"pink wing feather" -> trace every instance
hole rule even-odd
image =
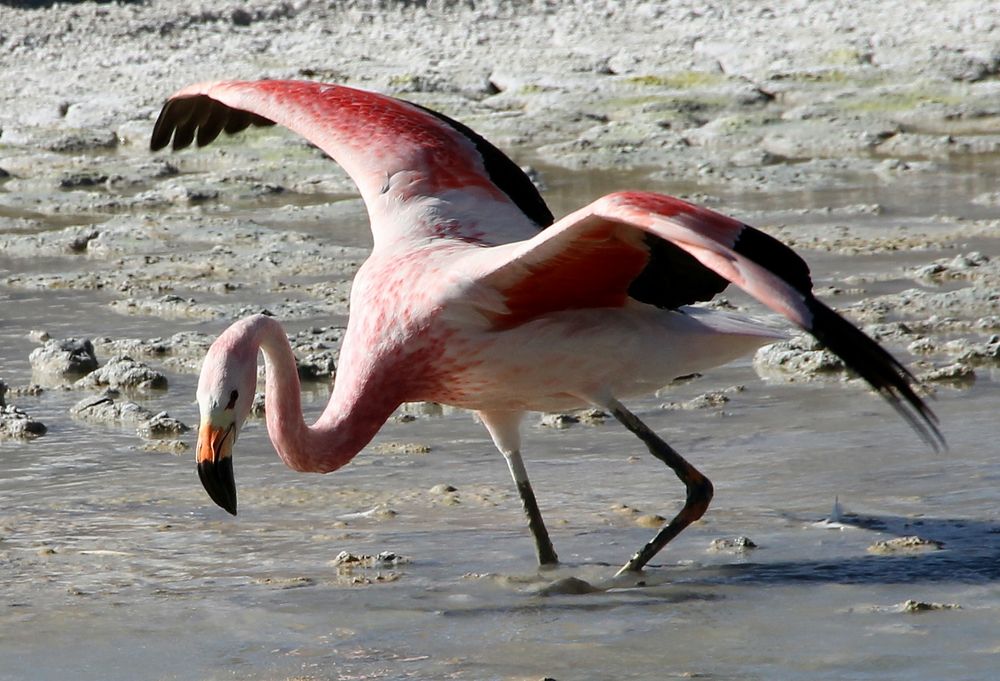
[[[171,95],[154,127],[150,148],[157,150],[172,142],[175,150],[196,141],[200,147],[213,141],[222,130],[233,134],[251,125],[281,124],[305,137],[332,157],[351,176],[369,205],[385,186],[388,178],[399,172],[412,172],[409,193],[432,196],[450,188],[479,188],[496,198],[507,199],[490,178],[473,141],[432,112],[395,98],[344,86],[307,81],[270,80],[209,82],[192,85]]]
[[[694,257],[704,267],[732,283],[816,337],[879,392],[929,444],[938,449],[945,446],[932,411],[916,393],[917,380],[899,362],[859,329],[814,297],[807,265],[790,248],[760,231],[731,218],[675,198],[654,193],[624,192],[610,194],[567,216],[527,241],[494,247],[477,256],[478,280],[498,291],[506,304],[506,311],[488,313],[496,328],[509,328],[543,313],[570,308],[622,305],[628,298],[628,287],[648,261],[647,233],[664,240]]]

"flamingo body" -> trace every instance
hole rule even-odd
[[[294,81],[230,82],[191,85],[168,99],[154,128],[151,147],[202,145],[251,125],[281,124],[305,136],[343,166],[358,187],[368,209],[374,240],[373,252],[357,273],[351,293],[351,312],[330,403],[314,425],[303,423],[294,359],[279,322],[259,315],[234,323],[209,350],[198,385],[202,419],[198,450],[199,473],[212,498],[233,514],[237,509],[230,454],[252,400],[258,352],[265,353],[267,429],[281,458],[296,470],[327,472],[344,465],[367,444],[396,407],[407,401],[435,401],[477,411],[507,463],[520,493],[542,565],[556,560],[520,456],[519,426],[523,413],[597,405],[607,409],[680,477],[689,491],[683,510],[622,568],[636,571],[707,508],[713,490],[707,479],[624,407],[618,399],[650,393],[678,376],[724,364],[781,335],[771,327],[726,313],[686,307],[734,284],[825,343],[889,402],[931,446],[944,446],[934,415],[915,391],[914,377],[874,341],[813,296],[808,266],[789,248],[767,235],[734,219],[669,196],[647,192],[615,192],[556,221],[532,183],[510,159],[469,128],[441,114],[401,100],[343,86]]]

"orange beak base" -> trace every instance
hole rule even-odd
[[[214,502],[232,515],[237,514],[237,499],[231,452],[232,442],[230,436],[233,431],[232,427],[225,429],[206,425],[200,430],[197,459],[197,466],[199,477],[206,491]]]

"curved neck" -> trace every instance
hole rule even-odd
[[[250,320],[250,331],[265,358],[265,408],[268,433],[280,457],[293,469],[306,472],[330,472],[344,465],[367,445],[398,404],[392,404],[363,373],[348,367],[348,371],[339,372],[328,405],[317,421],[311,426],[304,422],[301,404],[301,386],[292,350],[281,325],[270,317],[257,315]]]

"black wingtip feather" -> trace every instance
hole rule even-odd
[[[206,146],[216,139],[223,130],[227,121],[228,117],[226,108],[222,106],[211,106],[207,115],[198,127],[196,138],[196,143],[198,147]]]
[[[647,233],[645,239],[649,252],[649,260],[646,266],[630,284],[628,290],[629,296],[642,302],[666,309],[673,309],[698,302],[711,300],[728,287],[729,281],[705,266],[692,255],[671,242]]]
[[[939,429],[937,417],[915,390],[920,383],[904,366],[875,341],[851,323],[814,297],[811,292],[812,284],[808,266],[793,250],[770,235],[745,225],[733,246],[733,250],[780,277],[802,295],[806,306],[812,316],[812,321],[807,330],[828,349],[840,357],[848,367],[870,384],[918,434],[935,451],[947,450],[946,441]]]
[[[492,182],[512,200],[528,218],[541,228],[547,227],[554,223],[554,217],[535,185],[523,170],[511,159],[483,137],[467,126],[437,111],[412,102],[406,102],[417,108],[432,115],[464,136],[473,143],[481,157],[486,171]]]
[[[809,293],[805,302],[813,317],[811,327],[807,329],[827,348],[844,360],[845,364],[865,380],[900,414],[925,442],[936,451],[947,451],[947,443],[939,429],[936,415],[914,389],[919,383],[912,373],[875,341]]]
[[[275,125],[274,121],[254,113],[231,108],[207,95],[190,95],[173,98],[167,101],[162,109],[154,126],[150,141],[150,150],[158,151],[171,144],[173,150],[183,149],[194,142],[200,147],[208,144],[215,140],[223,130],[228,134],[235,134],[251,126],[265,127]]]
[[[174,133],[172,145],[172,149],[175,151],[185,148],[191,144],[194,139],[197,127],[197,121],[189,117],[187,119],[177,124]]]
[[[167,100],[161,110],[153,129],[150,142],[150,149],[157,152],[169,145],[179,122],[186,119],[190,114],[190,103],[184,98]]]
[[[768,234],[748,225],[744,224],[733,246],[733,250],[762,266],[769,271],[776,274],[799,291],[809,291],[813,288],[808,265],[794,250]]]

